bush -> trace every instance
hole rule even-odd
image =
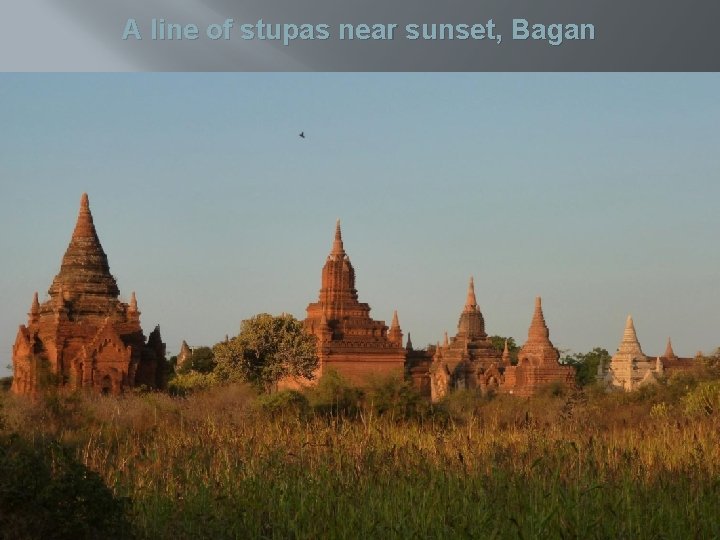
[[[363,396],[363,390],[353,386],[345,379],[334,370],[327,370],[319,380],[316,387],[308,391],[308,395],[311,406],[316,413],[323,415],[333,415],[356,416],[361,408]]]
[[[287,390],[269,394],[262,395],[257,399],[257,404],[262,411],[273,416],[304,417],[309,411],[310,407],[308,399],[301,393],[295,390]]]
[[[207,388],[216,384],[216,380],[212,373],[202,373],[191,371],[190,372],[179,374],[171,379],[168,384],[168,391],[171,395],[183,397]]]
[[[720,414],[720,381],[709,381],[700,384],[683,398],[684,409],[687,414],[695,416],[710,416]]]
[[[372,380],[367,389],[365,397],[365,406],[379,415],[384,415],[394,419],[402,419],[421,418],[428,414],[430,408],[428,403],[415,389],[409,381],[404,381],[394,377]]]
[[[127,538],[129,527],[124,518],[124,502],[115,498],[97,473],[91,471],[74,459],[69,452],[56,442],[45,443],[41,440],[32,444],[14,435],[0,435],[0,529],[4,538],[53,538],[58,539],[105,538]]]

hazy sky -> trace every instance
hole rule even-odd
[[[720,98],[720,76],[716,74],[234,74],[0,75],[0,251],[3,257],[0,284],[0,374],[6,373],[18,325],[25,322],[34,290],[45,296],[70,238],[82,191],[88,191],[98,233],[124,298],[136,291],[146,334],[159,322],[170,352],[177,353],[182,338],[192,345],[211,344],[237,331],[241,320],[259,312],[304,314],[306,305],[317,298],[322,266],[331,247],[335,218],[342,219],[345,247],[355,267],[360,300],[371,304],[373,317],[388,321],[397,308],[404,333],[411,332],[415,346],[440,340],[445,329],[454,334],[471,273],[489,333],[525,339],[536,295],[541,295],[554,344],[580,353],[598,345],[615,352],[627,314],[632,312],[645,353],[660,354],[670,334],[680,356],[720,346]]]

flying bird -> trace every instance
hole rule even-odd
[[[303,130],[301,133],[300,131],[299,137],[305,139],[305,135]]]

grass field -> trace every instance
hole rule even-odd
[[[364,395],[336,381],[306,395],[286,394],[260,398],[243,386],[219,387],[182,398],[153,393],[119,397],[53,396],[34,404],[4,393],[1,398],[0,521],[5,537],[82,538],[118,537],[161,538],[720,538],[720,382],[687,375],[634,394],[605,394],[596,390],[557,395],[551,391],[530,400],[500,395],[488,400],[468,392],[455,393],[447,402],[431,407],[399,384],[388,383]]]

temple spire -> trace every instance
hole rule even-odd
[[[131,296],[129,304],[129,308],[130,312],[134,313],[138,313],[138,308],[136,296],[134,290],[131,294]]]
[[[477,302],[474,287],[474,279],[471,275],[469,282],[468,289],[465,306],[465,311],[477,311]]]
[[[340,219],[338,218],[336,222],[335,234],[334,239],[332,250],[332,255],[345,255],[343,243],[341,230]]]
[[[506,339],[504,343],[504,349],[502,354],[502,358],[501,365],[509,366],[511,364],[510,359],[510,354],[508,344],[508,340]]]
[[[37,322],[39,320],[40,304],[39,306],[38,294],[36,291],[33,296],[33,300],[32,300],[30,312],[28,314],[30,323]]]
[[[391,325],[388,332],[388,337],[390,341],[399,347],[402,347],[402,332],[399,323],[397,312],[396,309],[393,314]]]
[[[73,234],[73,239],[82,238],[93,238],[98,239],[89,205],[89,199],[87,193],[83,193],[81,197],[80,207],[76,224]]]
[[[672,347],[671,339],[672,338],[668,337],[667,344],[664,355],[662,355],[666,358],[675,358],[676,356]]]
[[[629,343],[637,343],[638,339],[636,333],[633,320],[631,315],[628,315],[622,341]]]
[[[639,343],[636,332],[632,316],[628,315],[622,339],[618,348],[618,352],[627,355],[631,358],[644,358],[644,354]]]
[[[549,341],[549,330],[546,323],[542,308],[542,301],[540,296],[537,296],[535,302],[535,308],[528,334],[528,341]]]
[[[56,301],[61,289],[68,295],[68,300],[74,304],[74,312],[79,313],[88,310],[96,312],[106,312],[107,302],[115,302],[119,294],[116,282],[110,271],[108,261],[97,234],[90,209],[87,193],[81,195],[79,212],[70,242],[62,259],[60,270],[53,281],[49,290],[50,297]]]
[[[408,331],[406,348],[408,351],[412,351],[413,349],[412,341],[411,340],[411,335]]]

